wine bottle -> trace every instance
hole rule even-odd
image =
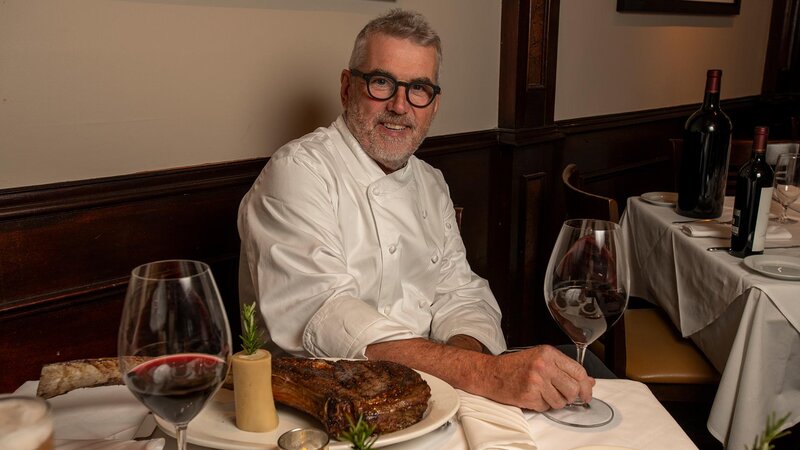
[[[717,69],[708,70],[703,105],[690,116],[684,126],[683,141],[676,211],[683,216],[698,218],[716,218],[721,215],[724,199],[732,129],[731,121],[719,106],[722,71]]]
[[[752,159],[740,169],[737,175],[732,227],[730,254],[740,257],[763,253],[769,216],[770,203],[772,197],[774,173],[771,167],[766,163],[765,154],[769,131],[768,127],[755,127]]]

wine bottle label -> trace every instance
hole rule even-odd
[[[741,210],[739,209],[734,209],[733,213],[731,230],[732,234],[732,235],[737,236],[739,235],[739,229],[741,222]]]
[[[770,204],[773,192],[773,187],[769,186],[761,189],[758,210],[756,218],[756,224],[753,237],[752,250],[754,252],[760,252],[764,251],[769,215]]]

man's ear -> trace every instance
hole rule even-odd
[[[340,95],[342,106],[346,108],[347,102],[349,96],[350,74],[350,70],[344,69],[341,74],[340,80],[341,84],[340,89]]]

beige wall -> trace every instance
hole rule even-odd
[[[365,22],[391,6],[421,10],[443,37],[445,58],[441,81],[444,91],[441,107],[430,134],[438,135],[495,128],[497,119],[501,0],[398,0],[393,2],[366,0],[4,0],[0,2],[0,189],[266,156],[287,141],[333,120],[339,112],[338,77],[348,58],[354,36]],[[616,0],[561,0],[555,119],[560,120],[701,102],[705,70],[711,67],[724,69],[722,97],[730,98],[759,94],[772,0],[743,0],[740,16],[719,17],[616,13]]]
[[[704,16],[616,13],[616,0],[561,0],[554,120],[562,120],[702,102],[706,69],[719,68],[723,70],[722,99],[760,94],[767,43],[772,0],[742,0],[741,14],[736,16]]]
[[[413,8],[425,14],[444,39],[444,64],[441,75],[444,96],[431,135],[490,129],[497,125],[500,22],[500,0],[398,0],[393,2],[364,0],[5,0],[0,3],[0,188],[34,185],[265,156],[285,142],[319,126],[328,125],[339,113],[339,75],[347,62],[355,34],[370,18],[391,7]]]

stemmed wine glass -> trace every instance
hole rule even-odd
[[[793,223],[797,221],[788,217],[787,214],[788,207],[800,197],[800,155],[797,153],[784,153],[779,156],[775,165],[773,197],[783,208],[777,222],[781,224]]]
[[[620,318],[627,306],[629,285],[629,271],[619,225],[606,221],[587,219],[575,219],[564,222],[549,261],[544,283],[545,300],[552,316],[577,347],[577,361],[582,365],[587,346],[598,338]],[[562,424],[581,427],[594,427],[604,425],[613,419],[613,409],[606,403],[594,397],[588,404],[579,398],[561,409],[543,413],[549,418]]]
[[[221,386],[226,376],[232,347],[229,325],[219,293],[210,269],[205,263],[187,260],[168,260],[149,263],[135,268],[131,274],[118,336],[118,349],[120,370],[127,386],[146,407],[165,421],[175,426],[179,450],[186,450],[186,431],[188,424],[200,411]]]

